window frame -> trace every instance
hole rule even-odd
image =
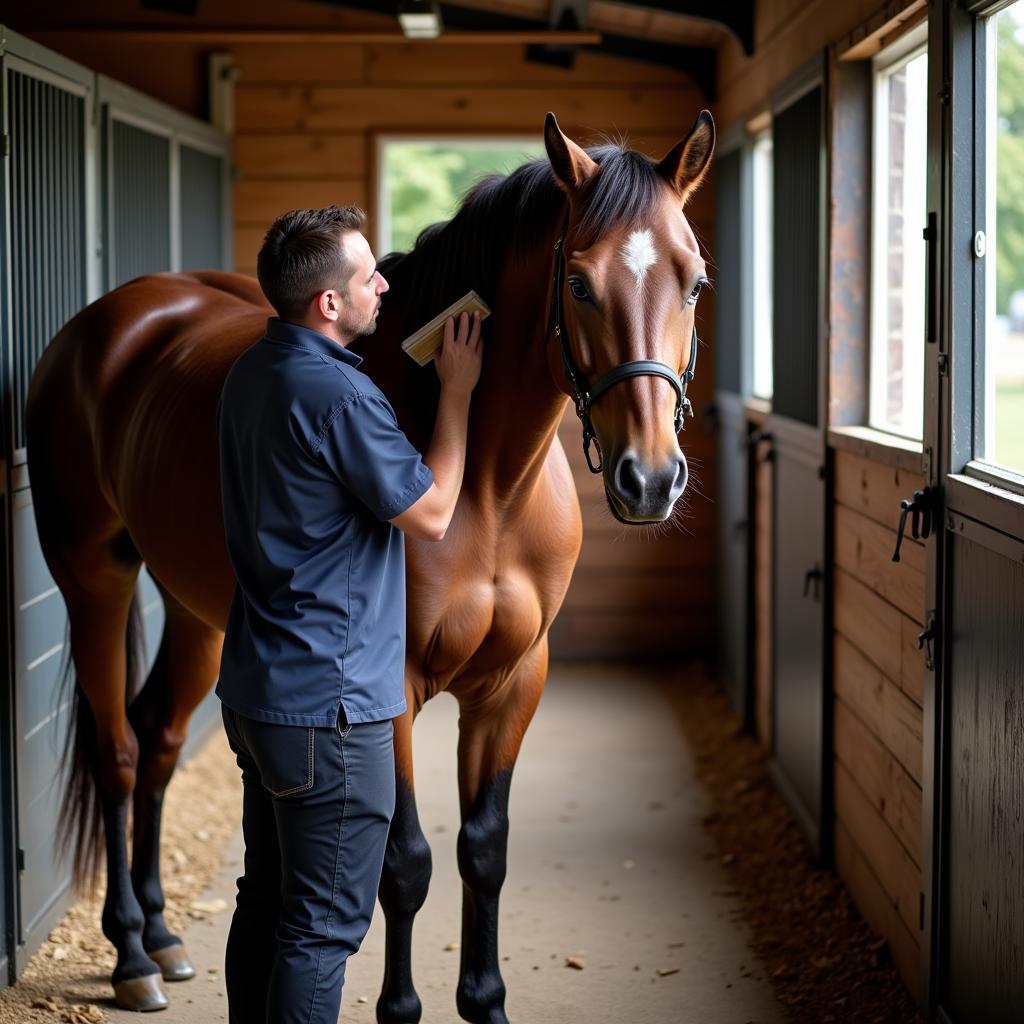
[[[879,399],[885,380],[885,360],[877,356],[885,340],[882,328],[887,325],[885,280],[888,272],[888,205],[882,198],[888,196],[888,77],[922,55],[928,57],[929,52],[927,22],[921,22],[871,59],[871,90],[870,225],[868,251],[868,271],[869,301],[867,350],[866,427],[882,434],[919,444],[923,441],[925,416],[925,336],[921,337],[921,420],[917,433],[912,435],[897,430],[878,413]],[[927,219],[927,202],[922,198],[920,231],[924,229]],[[927,289],[927,268],[926,264],[921,307],[925,306]],[[915,237],[913,226],[909,226],[907,237]],[[922,332],[927,330],[924,322]]]

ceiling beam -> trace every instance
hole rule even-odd
[[[583,45],[586,50],[674,68],[690,76],[710,101],[715,100],[717,67],[715,50],[706,47],[677,45],[634,36],[629,36],[601,31],[600,42]],[[439,2],[445,28],[481,32],[490,30],[500,37],[500,33],[550,32],[547,21],[450,3]],[[397,0],[319,0],[332,5],[396,16]],[[443,34],[435,42],[445,43],[447,37]],[[663,0],[669,6],[677,0]],[[737,6],[745,6],[744,0],[739,0]],[[556,37],[544,41],[557,42]]]
[[[634,8],[643,8],[712,21],[722,25],[733,33],[749,57],[754,51],[754,0],[675,0],[606,0],[606,2]]]

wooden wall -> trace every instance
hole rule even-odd
[[[923,486],[923,477],[842,450],[834,453],[834,630],[833,634],[835,853],[837,868],[868,922],[887,939],[907,988],[919,995],[919,895],[921,888],[922,807],[923,657],[915,642],[923,627],[925,604],[925,546],[908,535],[902,545],[900,563],[892,562],[899,502]]]
[[[834,581],[831,643],[834,834],[835,866],[867,922],[886,940],[909,991],[920,996],[919,902],[921,889],[922,805],[923,659],[915,644],[924,619],[924,546],[907,538],[899,564],[891,562],[900,500],[924,485],[920,474],[906,471],[915,462],[904,447],[893,460],[866,457],[879,449],[856,445],[830,452],[834,483],[832,572]],[[747,57],[731,37],[719,48],[718,97],[714,109],[719,130],[724,132],[770,110],[772,94],[790,74],[830,46],[835,54],[858,44],[863,58],[904,24],[923,16],[924,0],[759,0],[755,5],[755,52]],[[759,461],[754,473],[755,711],[756,732],[766,747],[771,747],[771,471]],[[851,184],[834,165],[829,293],[842,290],[836,276],[864,257],[862,237],[844,221],[837,230],[836,191]],[[832,302],[833,345],[852,345],[850,335],[866,332],[863,290],[851,292],[854,309]],[[830,425],[858,422],[846,391],[836,388],[830,410]],[[750,422],[760,424],[764,412],[751,403]],[[850,356],[847,350],[832,353],[833,371],[837,358]],[[866,202],[860,175],[858,203]],[[834,102],[836,75],[828,84]],[[836,109],[829,109],[829,122],[835,124]],[[853,238],[861,249],[848,251]]]

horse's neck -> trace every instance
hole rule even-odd
[[[538,478],[568,401],[552,380],[546,353],[550,263],[547,246],[532,259],[517,259],[506,267],[499,286],[494,319],[484,324],[484,359],[480,382],[475,389],[471,405],[465,487],[491,494],[503,502],[514,502],[517,497],[528,495]]]

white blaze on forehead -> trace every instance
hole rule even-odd
[[[635,276],[638,285],[642,285],[648,268],[655,263],[657,258],[651,233],[648,229],[634,232],[630,235],[622,251],[622,255],[625,263]]]

